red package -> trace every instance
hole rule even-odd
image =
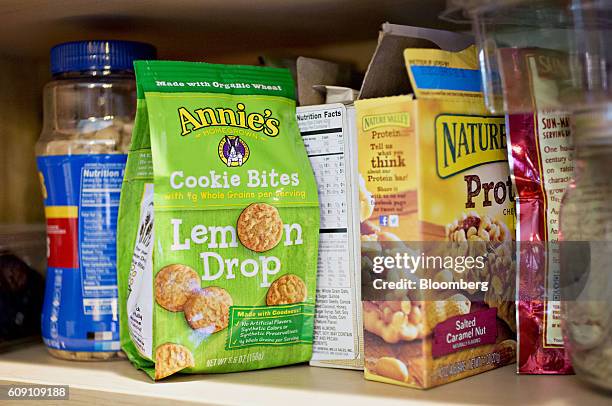
[[[561,328],[559,278],[559,253],[557,243],[559,235],[559,214],[562,196],[573,175],[572,141],[569,116],[559,101],[563,86],[569,78],[567,56],[559,52],[541,49],[525,49],[509,48],[500,50],[502,64],[502,81],[507,112],[506,121],[512,178],[517,192],[517,305],[518,373],[523,374],[563,374],[572,373],[569,356],[564,349]]]

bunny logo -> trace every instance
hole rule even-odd
[[[240,167],[248,160],[250,153],[248,146],[239,136],[234,136],[226,135],[221,140],[219,144],[218,153],[221,160],[229,167]]]

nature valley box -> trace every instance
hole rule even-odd
[[[361,224],[362,288],[365,359],[365,375],[367,379],[419,388],[430,388],[514,362],[516,354],[513,258],[514,198],[508,169],[504,118],[487,115],[480,89],[477,55],[474,46],[459,52],[422,48],[407,48],[403,54],[413,95],[361,99],[356,102],[357,116],[361,204],[370,214]]]

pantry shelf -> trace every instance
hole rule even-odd
[[[126,361],[95,363],[62,361],[52,358],[39,343],[6,353],[0,354],[0,384],[53,384],[70,386],[70,397],[74,404],[105,404],[122,405],[145,404],[149,406],[166,404],[171,401],[174,406],[195,404],[234,405],[243,404],[288,405],[350,405],[354,406],[375,404],[379,406],[437,404],[475,405],[480,404],[509,405],[609,405],[609,399],[586,387],[573,376],[516,376],[513,365],[425,391],[366,381],[360,372],[310,367],[303,365],[231,374],[178,376],[155,384],[141,372],[136,370]]]

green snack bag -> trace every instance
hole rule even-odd
[[[161,379],[175,373],[218,373],[258,369],[308,361],[312,352],[314,309],[319,229],[319,209],[315,179],[296,122],[294,85],[288,70],[256,67],[161,61],[137,61],[135,65],[138,93],[137,116],[122,189],[118,225],[118,281],[122,347],[133,364],[155,379]]]

